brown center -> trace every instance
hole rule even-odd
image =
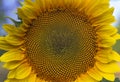
[[[30,61],[30,63],[33,69],[37,74],[38,77],[45,80],[55,82],[66,82],[73,81],[81,74],[85,73],[88,69],[93,67],[95,63],[95,61],[94,57],[96,54],[96,34],[93,27],[90,24],[86,19],[88,17],[82,16],[85,14],[81,14],[79,13],[76,15],[74,10],[70,11],[72,10],[65,9],[67,10],[58,10],[50,12],[45,12],[40,15],[36,20],[35,19],[30,27],[30,28],[26,34],[26,41],[25,45],[27,50],[26,51],[26,56]]]

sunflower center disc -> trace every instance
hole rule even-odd
[[[73,13],[75,11],[65,10],[64,11],[56,10],[58,11],[54,11],[50,12],[41,14],[38,18],[38,19],[33,21],[33,23],[28,31],[26,35],[26,45],[25,43],[26,49],[27,57],[30,61],[30,63],[33,69],[37,74],[37,76],[41,79],[42,79],[54,82],[67,82],[75,80],[80,74],[84,73],[90,68],[94,66],[95,61],[94,57],[96,53],[96,48],[95,37],[96,35],[94,30],[92,26],[90,26],[89,22],[86,21],[84,16],[80,14],[77,15]]]

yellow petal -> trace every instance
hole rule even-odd
[[[4,82],[37,82],[35,81],[36,79],[36,74],[31,73],[29,76],[23,79],[15,79],[15,71],[17,70],[12,70],[14,71],[10,71],[8,75],[9,77],[8,76],[9,79]],[[40,81],[39,80],[39,82],[40,82]]]
[[[60,5],[63,9],[65,6],[64,1],[66,0],[49,0],[49,3],[46,4],[49,4],[50,2],[50,5],[53,9],[59,7]],[[47,3],[47,0],[46,1]]]
[[[0,49],[4,50],[8,50],[6,51],[13,49],[17,48],[15,47],[17,46],[13,46],[6,42],[5,37],[0,37]]]
[[[8,79],[3,82],[19,82],[16,80],[10,79],[12,80]]]
[[[117,52],[113,51],[112,50],[111,54],[108,55],[108,58],[112,60],[119,61],[120,61],[120,56]]]
[[[14,70],[12,70],[9,72],[7,77],[10,79],[15,78],[16,70],[15,68]]]
[[[43,12],[46,11],[47,7],[46,9],[47,6],[45,2],[45,0],[37,0],[35,1],[39,3],[35,3],[39,6],[40,10],[42,10]]]
[[[32,6],[33,4],[32,0],[24,0],[24,5],[27,5]]]
[[[23,44],[24,40],[19,37],[14,36],[10,35],[7,35],[5,38],[6,42],[10,44],[15,46],[19,46],[19,45]]]
[[[102,0],[102,1],[100,1],[98,0],[98,2],[96,3],[96,0],[94,1],[93,6],[96,3],[96,5],[95,6],[91,8],[91,7],[88,9],[88,12],[86,8],[86,11],[88,13],[88,16],[90,14],[92,18],[96,17],[100,15],[108,10],[109,0]],[[90,6],[92,6],[92,4]],[[101,7],[100,5],[102,5]],[[95,12],[93,13],[93,12]],[[93,0],[92,0],[93,1]],[[88,4],[89,5],[89,4]],[[95,11],[96,10],[96,11]],[[90,17],[90,16],[89,17]]]
[[[103,26],[98,29],[97,32],[101,34],[101,35],[104,34],[108,34],[106,35],[110,34],[108,35],[113,35],[117,33],[117,29],[114,27],[110,25],[106,25],[108,26]]]
[[[8,79],[3,82],[12,82]]]
[[[40,82],[40,79],[37,77],[35,82]]]
[[[10,80],[6,79],[8,80],[3,81],[6,82],[10,82]]]
[[[105,78],[106,79],[110,81],[114,81],[115,79],[115,75],[112,73],[106,73],[101,71],[95,66],[94,68],[98,74],[99,74]]]
[[[101,81],[103,77],[99,74],[98,73],[96,70],[95,71],[93,67],[92,69],[91,69],[87,72],[89,75],[90,76],[98,81]]]
[[[99,39],[100,38],[101,38],[99,42],[98,41],[98,46],[101,47],[105,48],[113,46],[116,42],[116,40],[114,38],[107,35],[100,35]]]
[[[110,8],[109,10],[104,13],[103,13],[100,15],[96,17],[91,20],[93,26],[100,25],[106,25],[111,23],[115,21],[114,16],[112,16],[112,14],[114,10],[114,8]]]
[[[112,36],[112,37],[117,40],[120,39],[120,34],[117,33]]]
[[[102,76],[106,79],[110,81],[114,81],[115,79],[115,75],[114,74],[106,73],[99,71],[99,74]]]
[[[79,7],[81,4],[81,0],[75,0],[74,5],[75,8],[79,8]],[[65,0],[63,0],[63,1],[64,1]]]
[[[102,63],[108,63],[112,61],[112,60],[108,58],[108,56],[104,54],[102,55],[98,54],[100,55],[96,55],[95,58],[96,60]],[[104,57],[104,55],[105,55],[105,56]]]
[[[92,0],[87,0],[86,2],[85,0],[86,4],[85,7],[86,5],[85,12],[88,14],[86,15],[91,15],[93,11],[94,13],[96,9],[97,12],[96,8],[99,3],[100,5],[100,1],[99,0],[95,1],[97,0],[94,0],[90,1]],[[89,7],[88,8],[88,6],[89,6]]]
[[[98,52],[97,55],[96,54],[95,59],[102,63],[108,63],[114,61],[118,61],[119,63],[120,59],[120,55],[116,52],[109,49],[107,50],[100,50],[99,54]]]
[[[41,11],[41,7],[42,3],[41,0],[35,0],[35,6],[39,8],[39,11]]]
[[[17,28],[15,26],[8,24],[4,24],[3,27],[6,32],[10,34],[11,34],[16,31]]]
[[[120,68],[118,64],[116,62],[112,62],[107,64],[103,64],[103,63],[96,62],[96,66],[99,67],[97,68],[103,72],[108,73],[113,73],[120,72]]]
[[[38,9],[37,10],[37,14],[39,15],[39,12],[43,12],[47,10],[48,11],[52,10],[52,9],[56,7],[53,7],[54,2],[57,2],[55,1],[52,2],[52,0],[35,0],[34,8]],[[58,3],[57,5],[59,5]],[[60,1],[61,1],[62,0],[60,0]],[[58,2],[59,2],[59,1],[58,0]]]
[[[86,73],[87,74],[84,74],[77,78],[75,82],[99,82],[91,77]]]
[[[20,18],[25,19],[26,17],[26,15],[24,14],[22,9],[20,8],[16,9],[18,10],[18,14]]]
[[[24,31],[20,30],[19,27],[15,27],[14,25],[6,24],[4,24],[3,27],[6,32],[10,35],[18,36],[21,37],[22,35],[22,38],[25,34]]]
[[[24,13],[22,9],[19,8],[17,9],[19,17],[22,18],[22,19],[25,24],[30,24],[32,22]]]
[[[16,74],[15,78],[18,79],[23,79],[30,75],[31,71],[31,67],[27,64],[25,64],[27,63],[23,64],[16,69]]]
[[[37,77],[35,82],[49,82],[44,80],[38,78]],[[51,82],[51,81],[50,80],[50,82]]]
[[[28,78],[28,82],[36,82],[36,74],[31,73],[29,77]]]
[[[45,4],[46,4],[46,8],[48,11],[52,9],[50,8],[56,8],[52,6],[56,4],[53,3],[57,1],[53,0],[55,1],[49,0],[44,0]],[[59,0],[57,5],[59,6],[60,2],[64,1],[63,0]],[[61,4],[61,6],[62,6],[62,5]]]
[[[18,60],[22,60],[24,57],[24,55],[23,55],[21,50],[18,50],[14,49],[16,50],[11,50],[7,52],[0,57],[0,60],[3,62],[8,62]]]
[[[37,17],[37,13],[36,15],[35,8],[34,7],[26,6],[25,5],[22,9],[25,16],[26,14],[27,18],[32,19],[36,19]]]
[[[6,68],[10,70],[15,69],[16,68],[24,62],[25,61],[10,61],[12,62],[8,62],[4,64],[4,68]]]
[[[21,33],[23,33],[24,35],[26,35],[27,30],[28,31],[29,25],[26,24],[24,23],[17,29],[22,32]],[[19,34],[21,34],[19,33]]]

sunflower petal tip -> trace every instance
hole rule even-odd
[[[113,38],[116,40],[120,40],[120,34],[119,33],[115,33],[117,34],[113,35]]]

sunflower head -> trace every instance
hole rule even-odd
[[[117,33],[117,29],[110,24],[115,21],[114,17],[112,15],[114,8],[109,8],[109,0],[103,0],[101,3],[101,0],[57,0],[59,1],[53,0],[24,0],[23,6],[20,9],[19,7],[17,12],[21,22],[19,26],[17,26],[6,24],[3,27],[8,34],[4,37],[0,36],[0,49],[6,50],[7,52],[3,54],[0,58],[1,62],[5,62],[4,67],[11,71],[9,71],[7,80],[4,82],[62,82],[96,82],[100,81],[104,78],[109,80],[113,82],[115,78],[114,73],[120,71],[120,67],[119,67],[117,62],[119,62],[120,58],[119,54],[112,49],[112,47],[116,42],[116,40],[120,39],[120,35]]]

